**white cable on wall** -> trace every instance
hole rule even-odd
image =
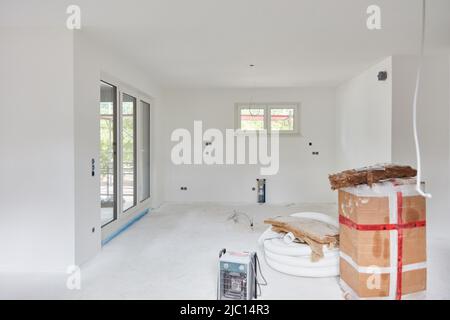
[[[424,197],[431,198],[431,194],[424,192],[421,188],[421,160],[419,143],[417,129],[417,108],[418,92],[420,84],[421,75],[423,62],[424,51],[425,35],[426,13],[426,0],[422,0],[422,28],[421,39],[420,58],[418,66],[416,80],[414,96],[413,103],[413,127],[416,155],[417,168],[416,187],[417,192]]]

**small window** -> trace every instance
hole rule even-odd
[[[244,131],[256,131],[266,129],[269,131],[277,131],[284,134],[289,133],[293,134],[298,132],[298,123],[299,103],[253,103],[251,104],[236,104],[237,119],[236,124],[237,129]]]
[[[282,132],[295,132],[295,125],[294,127],[296,108],[294,107],[285,107],[281,108],[277,106],[273,107],[270,107],[270,127],[271,131],[276,130]]]
[[[254,108],[244,107],[240,109],[239,118],[240,116],[240,129],[247,131],[253,131],[265,129],[265,108]]]

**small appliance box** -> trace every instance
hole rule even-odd
[[[392,299],[425,298],[427,272],[426,263],[426,199],[415,192],[415,179],[397,179],[374,184],[370,187],[365,185],[340,189],[338,198],[339,208],[340,236],[340,283],[346,298],[363,299]]]

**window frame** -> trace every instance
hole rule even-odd
[[[150,208],[153,200],[151,174],[153,169],[152,142],[152,119],[154,99],[151,96],[123,82],[119,79],[105,72],[100,72],[99,81],[106,83],[116,88],[116,104],[115,108],[117,117],[116,122],[116,161],[117,193],[117,210],[116,219],[101,227],[102,233],[102,239],[106,237],[128,220],[137,214]],[[122,121],[121,117],[123,93],[131,96],[136,99],[135,114],[135,146],[135,191],[136,193],[135,198],[136,204],[124,211],[122,200],[122,170],[121,166],[122,162]],[[149,105],[150,119],[149,141],[150,163],[150,196],[144,199],[141,198],[141,173],[142,157],[138,149],[141,143],[141,131],[142,129],[140,121],[141,115],[140,101],[143,101]]]
[[[113,148],[114,164],[113,168],[114,174],[114,181],[113,185],[114,189],[114,200],[113,215],[113,219],[103,224],[101,221],[101,228],[103,228],[110,224],[114,223],[118,219],[120,210],[119,209],[119,182],[120,176],[119,178],[118,147],[118,143],[119,138],[118,131],[119,122],[118,118],[119,104],[119,89],[117,85],[115,85],[109,81],[102,78],[100,80],[100,84],[104,83],[105,84],[114,88],[113,114]],[[99,114],[99,118],[101,118],[101,114]],[[100,159],[98,162],[100,163]]]
[[[256,130],[242,130],[241,127],[241,110],[244,109],[263,109],[264,111],[264,126],[263,130],[267,130],[268,126],[267,119],[267,106],[261,103],[236,103],[235,106],[236,111],[235,114],[235,126],[237,130],[241,133],[252,133],[260,131],[262,129]]]
[[[300,135],[300,127],[299,122],[300,118],[301,106],[300,102],[270,102],[244,103],[240,102],[235,104],[235,128],[239,134],[254,133],[259,131],[263,131],[261,129],[257,130],[241,130],[241,109],[264,109],[264,130],[269,134],[274,131],[276,131],[281,135]],[[293,118],[294,122],[294,126],[293,130],[272,130],[271,125],[271,109],[285,109],[288,108],[294,108],[294,114]]]
[[[137,189],[139,191],[138,198],[139,203],[147,202],[152,196],[152,187],[151,183],[152,171],[151,173],[152,165],[152,143],[151,139],[152,121],[152,104],[151,99],[145,96],[141,95],[139,97],[139,107],[137,111],[137,129],[140,136],[138,138],[139,143],[138,150],[137,159],[139,164],[138,173],[139,178],[138,179],[139,185]],[[142,107],[143,102],[148,105],[148,132],[149,136],[148,137],[149,144],[148,148],[149,164],[148,180],[149,184],[149,192],[148,196],[144,198],[142,194],[143,183],[144,175],[144,168],[143,170],[144,161],[143,150],[141,150],[143,136],[144,134]]]
[[[121,208],[120,212],[123,214],[130,212],[134,208],[136,207],[139,201],[138,198],[138,168],[139,162],[137,152],[138,137],[139,131],[137,127],[139,93],[131,89],[122,87],[120,93],[120,101],[118,118],[119,118],[118,124],[119,130],[118,134],[119,138],[119,144],[120,148],[119,155],[120,176],[119,180],[120,186],[120,202]],[[124,172],[123,168],[124,164],[123,147],[123,128],[124,130],[123,121],[123,102],[124,94],[134,99],[133,118],[133,205],[125,209],[123,202],[124,190],[123,192],[124,184]]]

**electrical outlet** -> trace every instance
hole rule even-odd
[[[319,152],[317,151],[311,153],[314,155],[319,155]]]

